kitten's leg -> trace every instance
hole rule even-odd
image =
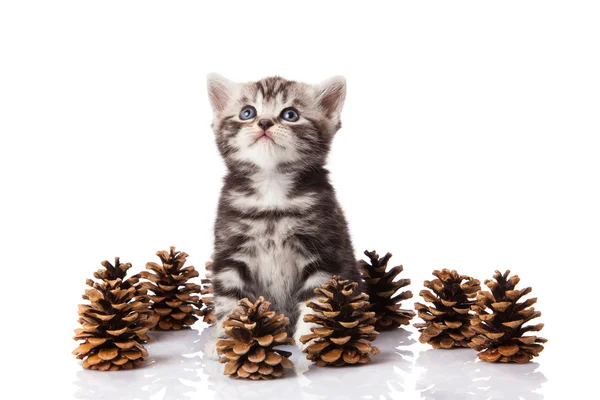
[[[300,338],[305,335],[311,334],[311,328],[318,326],[313,323],[309,323],[304,321],[304,317],[305,315],[313,313],[313,310],[306,306],[305,302],[298,303],[299,316],[296,325],[294,335],[293,337],[298,348],[302,351],[312,343],[312,340],[304,344],[300,341]],[[308,300],[311,301],[316,301],[316,298]]]
[[[207,343],[205,347],[205,357],[209,359],[218,360],[219,356],[216,349],[216,343],[221,339],[226,338],[225,332],[222,324],[227,317],[237,306],[239,300],[235,298],[222,296],[218,296],[214,298],[216,316],[217,318],[213,331],[212,338]]]
[[[214,302],[215,302],[216,323],[214,328],[213,337],[205,346],[205,357],[216,360],[219,358],[216,348],[217,341],[226,337],[222,324],[227,317],[238,305],[239,300],[245,297],[252,298],[245,289],[245,284],[238,270],[232,268],[222,269],[215,268],[215,272],[213,276],[213,287],[215,294]]]
[[[294,339],[299,349],[303,350],[311,344],[312,340],[303,345],[299,339],[303,336],[312,333],[310,329],[317,326],[317,324],[305,322],[304,317],[305,315],[314,313],[314,311],[306,305],[307,301],[317,302],[314,292],[315,288],[320,286],[325,283],[331,278],[330,274],[324,271],[319,271],[313,273],[306,279],[298,296],[299,301],[298,306],[299,315],[296,324],[294,335]]]

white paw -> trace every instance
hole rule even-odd
[[[300,340],[301,337],[305,335],[311,334],[313,332],[309,329],[317,325],[306,323],[302,321],[298,323],[296,330],[293,337],[295,341],[296,346],[302,351],[311,344],[313,343],[314,339],[304,344]]]
[[[216,344],[219,339],[217,338],[213,338],[208,341],[205,346],[204,353],[204,359],[209,359],[213,360],[218,361],[220,357],[219,356],[217,351]]]

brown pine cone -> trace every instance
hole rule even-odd
[[[410,321],[415,315],[414,311],[401,308],[401,301],[411,298],[413,295],[411,291],[406,291],[396,294],[398,290],[410,284],[410,279],[400,279],[395,281],[395,279],[403,270],[403,266],[397,266],[386,272],[388,260],[393,256],[389,252],[382,258],[374,251],[365,251],[364,253],[370,260],[370,264],[362,260],[359,261],[359,266],[364,280],[367,284],[367,292],[371,306],[370,311],[374,311],[376,320],[375,329],[380,332],[386,330],[391,330],[396,329],[402,325],[408,325]]]
[[[284,374],[284,369],[291,369],[293,365],[289,358],[291,352],[280,350],[276,346],[294,343],[293,339],[289,338],[286,332],[286,328],[289,324],[289,319],[282,314],[276,315],[274,311],[269,311],[270,303],[261,296],[254,304],[247,299],[239,300],[239,305],[226,319],[222,324],[229,339],[222,339],[217,342],[217,352],[221,356],[219,361],[226,364],[224,374],[234,378],[252,379],[253,380],[278,378]]]
[[[541,343],[546,343],[547,339],[533,335],[523,336],[528,332],[536,332],[541,330],[545,324],[525,325],[528,321],[541,316],[541,312],[537,311],[531,306],[536,303],[537,298],[530,298],[521,302],[517,302],[532,291],[531,286],[520,290],[514,289],[521,279],[516,275],[508,278],[510,271],[508,270],[503,274],[496,270],[493,280],[486,280],[485,284],[491,291],[482,291],[478,294],[476,304],[471,307],[476,313],[475,317],[471,322],[471,328],[476,334],[471,340],[470,346],[480,352],[478,356],[481,360],[489,362],[508,362],[525,363],[537,356],[544,348]]]
[[[117,256],[114,267],[109,261],[102,261],[104,268],[98,270],[93,274],[97,281],[88,278],[85,283],[91,288],[86,290],[83,299],[89,300],[90,304],[81,304],[78,309],[80,328],[75,330],[74,339],[84,341],[72,352],[79,359],[83,359],[83,369],[108,370],[130,369],[141,364],[148,354],[142,343],[147,338],[146,333],[148,331],[147,318],[151,311],[143,301],[135,300],[137,296],[143,295],[145,291],[138,287],[139,276],[135,276],[125,279],[126,271],[131,267],[130,263],[121,264]]]
[[[374,326],[376,320],[374,311],[366,311],[370,309],[369,296],[363,293],[356,293],[359,283],[342,280],[340,276],[334,276],[329,282],[314,290],[317,295],[322,296],[317,298],[319,304],[310,301],[305,304],[316,313],[306,315],[303,321],[317,324],[319,327],[311,328],[312,333],[301,337],[300,342],[304,344],[313,342],[304,349],[308,359],[320,366],[340,366],[346,364],[366,363],[370,361],[370,356],[378,354],[380,349],[368,343],[376,339],[378,334]]]
[[[177,330],[191,326],[198,320],[196,316],[201,313],[198,307],[200,299],[198,295],[201,289],[200,285],[188,281],[189,279],[200,276],[193,266],[184,267],[188,253],[175,251],[175,247],[171,246],[170,252],[160,251],[156,253],[162,262],[161,266],[153,262],[146,263],[146,269],[152,270],[139,273],[141,277],[149,281],[140,285],[154,294],[145,296],[150,302],[152,310],[158,315],[156,329],[165,330]]]
[[[469,339],[474,334],[470,329],[470,322],[472,318],[471,307],[476,301],[472,300],[480,289],[480,281],[465,275],[460,275],[454,270],[443,269],[442,271],[437,270],[432,273],[437,279],[424,282],[424,286],[430,290],[424,289],[419,293],[426,301],[434,304],[426,305],[419,303],[415,303],[418,314],[425,322],[414,324],[421,334],[419,339],[420,343],[427,343],[436,348],[468,347]]]

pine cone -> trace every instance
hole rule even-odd
[[[402,325],[408,325],[411,319],[415,316],[415,312],[411,310],[401,309],[401,301],[414,297],[411,291],[405,291],[394,296],[398,290],[410,284],[410,279],[404,279],[394,280],[403,270],[403,266],[397,266],[386,272],[388,260],[393,256],[389,252],[382,258],[374,251],[365,251],[364,253],[370,260],[370,264],[360,259],[359,266],[364,280],[367,284],[367,291],[371,305],[370,311],[374,311],[376,320],[375,329],[379,331],[396,329]]]
[[[206,272],[205,274],[205,278],[201,280],[202,285],[201,292],[202,298],[201,296],[200,314],[203,318],[204,322],[210,325],[214,325],[216,322],[216,318],[214,300],[213,296],[214,292],[212,286],[212,262],[208,261],[205,265]]]
[[[148,330],[147,318],[151,311],[144,302],[135,298],[144,294],[144,289],[138,287],[139,276],[135,275],[125,280],[126,271],[131,267],[130,263],[121,264],[117,256],[114,267],[109,261],[102,261],[103,269],[99,269],[93,274],[98,281],[87,279],[86,284],[92,288],[86,290],[83,299],[89,300],[90,304],[80,304],[78,308],[79,320],[83,328],[76,329],[74,339],[84,341],[72,352],[79,359],[83,359],[83,369],[108,370],[130,369],[141,364],[148,354],[142,343]]]
[[[480,281],[465,275],[460,275],[454,270],[443,269],[442,271],[436,270],[432,274],[438,278],[431,281],[424,281],[424,287],[431,289],[434,293],[425,289],[419,293],[426,301],[434,304],[430,306],[419,303],[415,303],[418,314],[425,322],[414,324],[421,334],[419,339],[420,343],[428,343],[435,348],[442,348],[449,349],[455,347],[468,347],[469,339],[474,334],[470,329],[470,321],[473,317],[470,313],[471,307],[475,302],[473,299],[480,289]]]
[[[276,315],[274,311],[269,311],[270,303],[261,296],[254,304],[247,299],[239,300],[239,307],[232,312],[223,323],[226,335],[230,338],[219,340],[216,344],[221,363],[226,363],[224,373],[234,378],[248,378],[253,380],[277,378],[282,376],[285,369],[293,368],[293,363],[288,359],[292,352],[276,349],[275,346],[293,343],[293,339],[289,338],[286,332],[286,328],[289,324],[289,319],[282,314]]]
[[[475,318],[471,321],[472,329],[476,334],[471,340],[470,346],[480,352],[478,356],[481,360],[491,362],[508,362],[525,363],[537,356],[544,348],[541,343],[546,343],[547,339],[533,335],[523,336],[526,332],[538,332],[545,325],[541,323],[534,325],[523,326],[529,321],[542,315],[531,306],[536,303],[537,298],[530,298],[519,303],[520,299],[531,292],[531,287],[519,290],[514,289],[521,279],[516,275],[508,278],[510,271],[508,270],[503,274],[496,270],[493,280],[486,280],[485,284],[491,291],[482,291],[478,294],[476,304],[471,307],[476,313]]]
[[[315,323],[320,327],[311,328],[312,333],[301,337],[300,342],[304,344],[314,341],[303,350],[307,355],[307,359],[313,361],[319,366],[331,365],[336,366],[347,364],[366,363],[370,361],[370,355],[375,355],[379,353],[379,349],[369,343],[377,338],[378,333],[374,326],[376,320],[374,311],[366,311],[370,309],[369,296],[363,293],[355,293],[358,286],[357,282],[342,280],[340,276],[334,276],[329,282],[314,290],[316,294],[322,296],[317,298],[319,304],[310,301],[305,304],[317,313],[304,316],[304,322]]]
[[[197,321],[200,311],[198,307],[200,286],[194,283],[188,282],[191,278],[200,276],[193,266],[183,267],[188,256],[185,252],[175,251],[175,247],[171,246],[170,252],[160,251],[156,253],[162,262],[162,266],[152,262],[146,263],[146,268],[152,271],[142,271],[139,276],[151,282],[142,282],[142,286],[154,294],[147,296],[151,303],[151,308],[159,316],[155,329],[166,330],[178,330],[192,325]]]

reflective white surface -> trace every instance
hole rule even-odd
[[[85,371],[80,369],[79,362],[71,359],[70,368],[72,381],[71,396],[78,399],[184,399],[203,398],[226,399],[396,399],[543,399],[548,380],[538,362],[521,365],[490,364],[477,361],[474,351],[468,349],[446,350],[434,350],[415,342],[416,331],[402,329],[381,334],[375,343],[382,351],[370,364],[354,367],[322,368],[311,365],[293,346],[289,346],[296,367],[282,379],[258,382],[234,380],[223,375],[223,365],[215,361],[203,359],[203,347],[211,333],[209,328],[176,332],[153,332],[148,347],[150,356],[145,367],[136,370],[112,372]]]

